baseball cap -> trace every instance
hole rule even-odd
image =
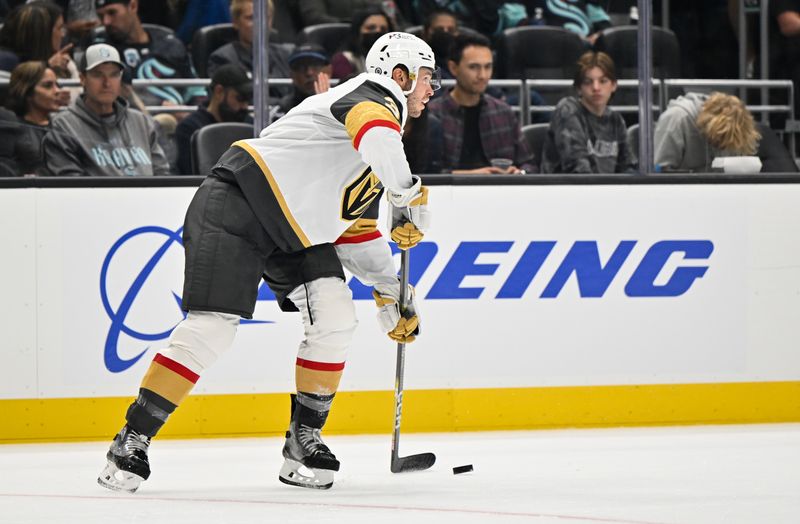
[[[106,44],[95,44],[88,47],[85,52],[81,61],[81,66],[80,70],[84,72],[88,71],[104,63],[115,63],[124,69],[124,66],[120,59],[119,53],[113,46]]]
[[[306,43],[296,47],[289,57],[288,60],[290,67],[297,61],[301,59],[312,59],[321,62],[325,65],[329,64],[330,60],[326,51],[323,47],[317,44]]]
[[[211,77],[211,84],[235,89],[240,94],[248,98],[252,97],[253,89],[252,82],[245,69],[235,64],[227,64],[218,68]]]

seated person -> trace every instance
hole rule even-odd
[[[282,98],[278,103],[280,113],[284,114],[310,96],[328,90],[331,71],[330,60],[324,48],[315,44],[304,44],[297,47],[289,58],[289,64],[291,69],[292,87],[291,92]]]
[[[211,79],[210,91],[211,95],[207,103],[201,105],[195,112],[191,113],[178,124],[175,133],[175,137],[178,154],[177,164],[179,173],[183,175],[192,175],[191,154],[191,137],[197,130],[208,125],[221,122],[244,122],[249,119],[249,106],[252,100],[253,88],[252,83],[244,69],[234,64],[229,64],[218,67]]]
[[[232,0],[231,5],[232,24],[237,33],[237,40],[224,45],[217,49],[209,56],[207,73],[211,78],[217,69],[226,64],[235,64],[246,70],[248,74],[252,77],[253,65],[253,55],[252,51],[254,22],[253,17],[254,9],[252,0]],[[269,78],[290,78],[288,59],[291,50],[291,46],[274,42],[270,39],[268,46],[268,72]],[[274,100],[286,95],[290,90],[284,86],[270,86],[269,93],[271,104]],[[268,0],[268,20],[271,30],[274,10],[273,0]]]
[[[332,77],[338,79],[348,79],[365,71],[365,60],[367,53],[377,39],[384,34],[394,31],[395,27],[389,16],[384,12],[380,6],[370,6],[354,13],[351,23],[350,36],[341,49],[332,56]]]
[[[13,9],[0,30],[0,70],[12,71],[17,64],[27,61],[45,61],[60,79],[78,79],[77,68],[70,55],[72,44],[63,45],[64,19],[62,9],[51,1],[39,0],[20,5]],[[70,90],[62,88],[59,92],[61,105],[67,105],[70,100]]]
[[[776,135],[767,127],[759,129],[744,103],[738,97],[718,92],[709,94],[691,93],[672,100],[659,118],[655,128],[654,145],[654,163],[663,171],[688,171],[711,172],[713,159],[717,157],[758,155],[762,162],[762,172],[796,172],[796,166]]]
[[[456,85],[450,92],[429,102],[428,109],[441,121],[442,135],[442,159],[431,158],[433,165],[440,165],[443,171],[455,173],[494,174],[534,172],[533,157],[511,107],[504,102],[485,93],[493,71],[493,60],[489,40],[481,35],[470,35],[462,33],[455,38],[448,63],[449,70],[456,80]]]
[[[129,108],[127,101],[120,97],[123,65],[116,49],[106,44],[96,44],[88,47],[81,61],[81,81],[85,93],[73,102],[66,111],[60,113],[53,118],[50,131],[45,136],[43,146],[47,167],[54,176],[108,176],[169,175],[169,166],[163,151],[159,145],[154,125],[140,112]]]
[[[138,0],[95,0],[96,12],[105,29],[97,34],[93,43],[106,43],[116,48],[125,63],[132,71],[134,79],[191,78],[195,77],[188,53],[183,43],[173,35],[144,28],[138,14]],[[169,86],[148,86],[138,93],[147,105],[193,105],[206,96],[205,90],[199,86],[180,88]]]
[[[590,51],[580,57],[573,85],[579,96],[569,96],[560,100],[553,114],[543,149],[541,168],[542,173],[634,173],[635,169],[627,143],[625,123],[622,116],[608,108],[609,100],[618,87],[614,63],[606,53]]]
[[[12,72],[6,106],[14,112],[20,124],[18,131],[7,138],[14,144],[14,156],[20,175],[48,175],[49,173],[45,165],[42,149],[42,141],[49,129],[51,116],[60,109],[60,89],[58,85],[55,72],[43,62],[33,61],[20,63]]]

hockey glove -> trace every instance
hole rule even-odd
[[[415,176],[413,185],[403,194],[387,192],[389,201],[391,205],[389,228],[391,237],[401,250],[405,250],[414,247],[422,240],[425,231],[430,225],[430,214],[428,208],[428,188],[421,185],[421,179]]]
[[[415,303],[415,295],[413,286],[409,285],[406,299],[407,303],[404,312],[400,313],[399,301],[400,284],[375,284],[373,293],[378,309],[377,317],[380,328],[393,340],[400,343],[412,343],[420,333],[420,325]]]

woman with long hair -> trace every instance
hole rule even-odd
[[[32,174],[43,175],[48,174],[44,161],[41,144],[45,134],[50,130],[50,116],[60,108],[60,90],[55,73],[46,63],[37,61],[27,61],[18,65],[12,72],[6,104],[9,109],[14,112],[20,125],[18,130],[7,137],[15,142],[13,152],[20,175]]]
[[[11,71],[21,62],[32,61],[46,62],[59,79],[79,79],[78,70],[70,55],[72,44],[62,45],[66,32],[62,9],[51,1],[38,0],[20,5],[13,9],[5,20],[0,33],[0,70]],[[62,90],[60,103],[65,106],[69,101],[69,91]]]

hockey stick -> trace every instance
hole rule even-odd
[[[436,458],[433,453],[424,453],[403,457],[399,457],[399,445],[402,407],[403,385],[405,354],[405,343],[397,343],[397,356],[395,384],[395,418],[392,444],[390,469],[394,473],[425,470],[431,467],[435,462]],[[406,307],[408,282],[409,278],[409,250],[401,250],[401,265],[400,310],[404,311]]]

